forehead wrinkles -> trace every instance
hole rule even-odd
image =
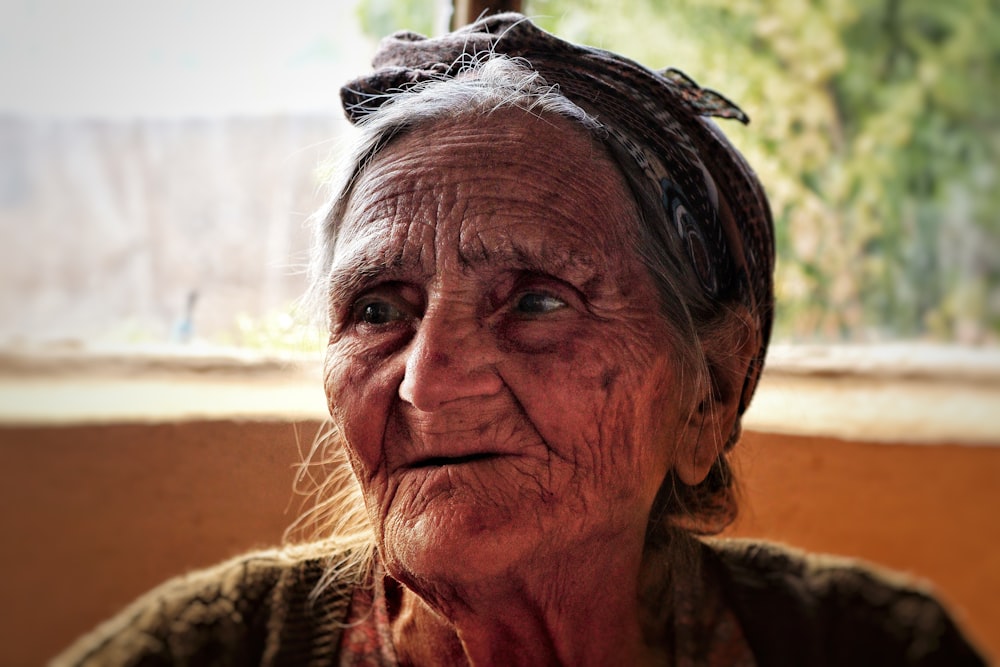
[[[400,138],[377,156],[358,179],[347,210],[354,212],[345,218],[346,245],[364,253],[367,260],[389,266],[408,265],[432,273],[437,262],[456,258],[463,269],[479,263],[505,263],[552,268],[600,263],[600,254],[610,255],[613,246],[631,248],[637,229],[635,205],[616,166],[599,144],[566,121],[544,122],[520,114],[512,123],[482,117],[477,124],[437,125]],[[531,227],[544,226],[546,234],[525,234]]]
[[[436,256],[434,244],[437,219],[443,204],[441,191],[420,177],[419,172],[408,171],[405,162],[392,162],[389,169],[376,169],[360,178],[350,197],[342,230],[337,242],[336,255],[351,258],[353,262],[374,268],[406,268],[433,273]]]
[[[565,274],[583,281],[602,269],[601,254],[596,249],[593,239],[584,237],[571,228],[556,233],[540,234],[524,233],[524,225],[538,225],[539,221],[533,218],[508,216],[504,224],[494,224],[489,220],[483,220],[481,216],[473,216],[463,220],[457,251],[457,260],[462,269],[473,269],[485,265],[498,269],[525,269],[540,273]]]

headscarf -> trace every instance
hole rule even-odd
[[[714,116],[748,122],[746,114],[719,93],[699,86],[676,68],[653,71],[625,57],[604,50],[572,44],[542,30],[518,13],[491,15],[454,32],[432,39],[410,32],[398,32],[382,40],[373,61],[374,71],[342,87],[341,96],[346,116],[355,124],[391,100],[394,94],[421,83],[457,76],[488,54],[501,54],[526,64],[563,95],[594,117],[651,181],[707,298],[720,304],[743,303],[753,320],[758,346],[750,364],[740,400],[740,415],[746,409],[757,383],[767,347],[773,316],[773,224],[764,189],[740,154],[707,117]]]

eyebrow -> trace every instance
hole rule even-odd
[[[504,270],[518,270],[551,275],[579,285],[584,291],[599,275],[599,270],[585,253],[575,252],[565,246],[556,249],[531,247],[513,239],[507,239],[507,247],[500,249],[488,249],[481,244],[461,242],[458,252],[458,259],[463,272],[475,272],[484,266]],[[332,305],[346,304],[378,283],[399,280],[429,281],[433,276],[433,271],[424,266],[420,257],[405,256],[402,248],[397,248],[392,255],[352,257],[342,262],[335,262],[328,275],[328,295]]]
[[[473,271],[484,265],[505,269],[524,270],[540,274],[548,274],[578,283],[582,286],[592,280],[598,272],[595,262],[585,253],[576,251],[570,246],[565,244],[554,247],[550,245],[539,248],[521,243],[517,238],[510,238],[506,240],[507,247],[498,250],[468,243],[461,244],[459,250],[459,259],[464,269]]]
[[[365,256],[352,258],[343,263],[335,263],[328,275],[328,294],[331,305],[346,304],[377,283],[406,275],[413,275],[416,268],[414,261],[406,261],[401,251],[390,257],[369,257]]]

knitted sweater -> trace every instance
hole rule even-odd
[[[705,542],[703,554],[707,566],[722,578],[723,588],[739,620],[758,665],[877,666],[908,665],[961,667],[986,664],[935,598],[892,575],[846,559],[809,555],[772,544],[752,541],[714,540]],[[117,616],[82,638],[52,662],[53,667],[76,665],[203,665],[334,666],[352,591],[349,585],[327,587],[319,598],[310,597],[324,571],[323,560],[276,551],[250,553],[210,569],[174,579],[145,595]]]

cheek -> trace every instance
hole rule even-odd
[[[398,385],[388,365],[374,365],[360,361],[347,345],[334,343],[328,347],[324,369],[326,395],[331,416],[342,434],[356,468],[361,466],[366,477],[375,473],[379,468],[383,459],[382,440],[388,413]]]
[[[673,416],[680,400],[667,353],[656,347],[664,344],[646,337],[602,337],[598,340],[583,338],[565,345],[558,353],[525,359],[516,377],[510,379],[513,391],[541,436],[557,456],[573,461],[589,478],[600,484],[621,487],[623,493],[635,493],[637,483],[643,487],[642,493],[655,492],[667,471],[676,433]]]
[[[539,431],[550,447],[575,459],[597,458],[605,433],[619,431],[626,426],[622,421],[619,386],[624,375],[623,365],[626,361],[606,342],[571,338],[550,354],[524,356],[517,375],[510,380],[512,390]],[[583,451],[585,447],[594,448],[593,452]]]

